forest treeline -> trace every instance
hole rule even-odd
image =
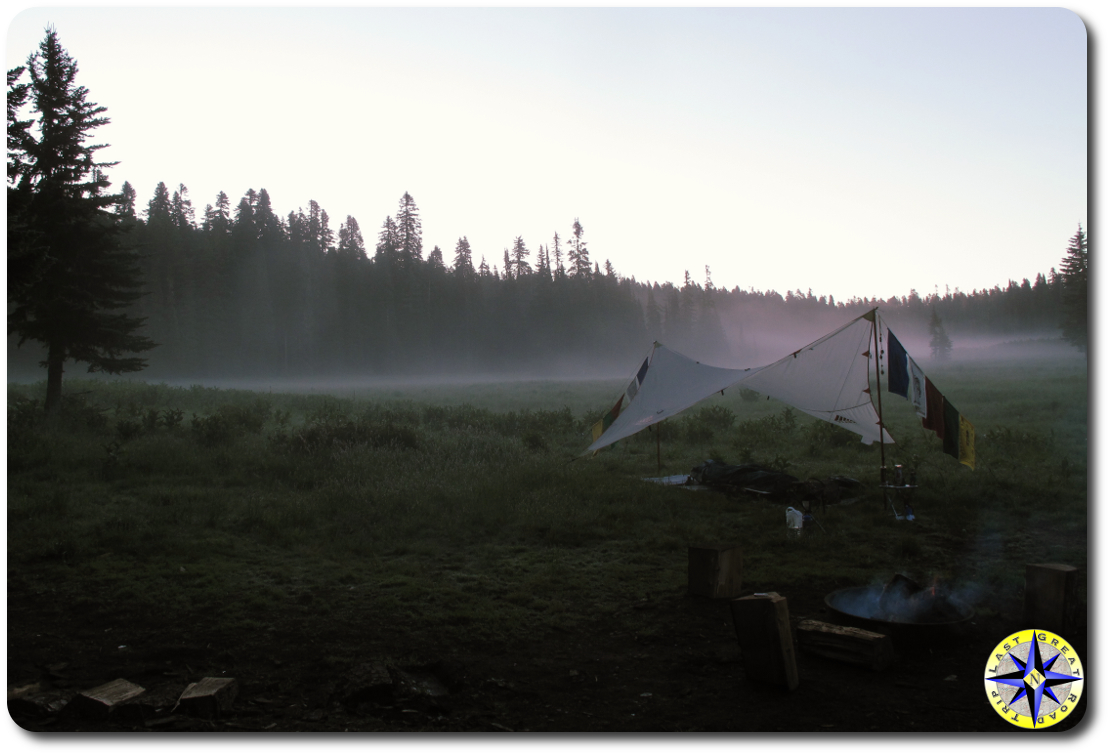
[[[144,292],[134,311],[146,319],[143,332],[160,346],[147,353],[150,377],[203,378],[264,376],[297,377],[427,374],[622,374],[658,340],[697,358],[747,366],[778,357],[876,305],[907,342],[926,335],[934,309],[952,338],[1060,336],[1062,280],[1055,270],[989,290],[936,292],[878,299],[856,298],[840,301],[808,291],[762,291],[715,287],[707,267],[700,282],[688,273],[681,284],[640,282],[597,260],[577,218],[566,231],[533,246],[517,236],[496,256],[472,248],[464,236],[451,249],[424,248],[419,208],[406,191],[395,214],[386,217],[369,243],[352,215],[335,227],[327,212],[315,202],[281,216],[265,189],[248,191],[234,206],[223,191],[199,213],[182,184],[172,193],[163,182],[140,210],[133,187],[124,183],[116,210],[125,227],[123,242],[140,252]]]

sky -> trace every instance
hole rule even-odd
[[[113,121],[97,131],[115,188],[129,180],[144,208],[158,182],[186,186],[199,216],[221,189],[236,203],[247,190],[265,188],[282,215],[316,201],[329,213],[334,231],[349,214],[357,219],[369,247],[407,190],[421,211],[425,254],[438,244],[449,263],[457,240],[466,235],[476,256],[496,265],[518,235],[533,253],[580,219],[593,259],[639,280],[682,282],[686,272],[702,283],[709,265],[715,286],[867,297],[988,288],[1057,268],[1078,225],[1088,228],[1087,33],[1080,17],[1066,9],[1008,8],[833,9],[655,8],[102,8],[31,8],[11,15],[6,40],[7,68],[23,64],[51,23],[79,66],[78,80]]]

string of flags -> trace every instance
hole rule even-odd
[[[975,431],[973,426],[944,395],[940,393],[888,328],[887,357],[888,390],[911,401],[925,429],[933,431],[943,442],[943,451],[971,469],[975,469]]]
[[[635,398],[648,370],[650,359],[650,355],[644,361],[624,393],[620,397],[610,411],[605,414],[592,428],[592,436],[594,443],[603,434],[620,414],[622,405],[626,398],[630,402]]]

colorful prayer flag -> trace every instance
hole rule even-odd
[[[959,462],[967,466],[973,470],[975,469],[975,450],[974,446],[975,434],[974,426],[961,414],[959,417],[959,454],[958,458]]]
[[[650,357],[647,357],[644,362],[631,382],[626,390],[626,396],[630,402],[634,399],[637,394],[645,376],[649,365]]]
[[[944,439],[945,435],[944,408],[945,401],[943,396],[926,376],[925,381],[925,390],[927,410],[926,416],[922,420],[922,426],[926,429],[934,431],[939,438]]]
[[[887,350],[888,360],[888,392],[907,397],[911,377],[907,368],[908,354],[894,335],[888,328],[887,334],[888,338]]]
[[[925,418],[928,414],[927,410],[926,391],[926,378],[920,367],[916,364],[912,358],[907,356],[908,366],[910,377],[909,399],[914,406],[919,417]]]
[[[943,422],[944,427],[943,446],[943,452],[959,460],[960,436],[960,412],[944,397]]]
[[[621,408],[624,398],[623,394],[610,411],[605,414],[592,428],[592,433],[593,441],[596,442],[604,432],[610,426],[620,413]]]

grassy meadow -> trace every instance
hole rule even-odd
[[[1001,602],[1021,593],[1026,562],[1062,562],[1080,566],[1080,590],[1086,601],[1087,531],[1087,367],[1079,357],[1067,361],[958,363],[926,367],[931,379],[976,426],[978,466],[974,472],[941,453],[941,442],[921,429],[907,401],[883,392],[884,413],[897,445],[887,448],[887,462],[918,467],[917,522],[896,522],[877,494],[879,448],[764,397],[733,389],[663,423],[662,474],[686,473],[703,459],[761,463],[803,478],[847,475],[867,484],[857,501],[831,508],[801,539],[788,533],[781,505],[651,484],[640,479],[656,475],[656,437],[647,431],[593,457],[583,457],[591,426],[623,390],[624,380],[368,388],[331,395],[173,387],[125,381],[68,380],[60,416],[47,420],[41,412],[44,384],[8,384],[8,581],[25,592],[53,591],[60,599],[97,611],[156,612],[168,618],[206,612],[227,632],[266,631],[277,614],[324,614],[355,602],[408,621],[413,630],[473,643],[495,642],[531,627],[571,630],[630,597],[683,588],[689,543],[735,541],[743,546],[745,584],[783,590],[802,583],[843,586],[885,579],[896,570],[924,578],[936,576]]]

